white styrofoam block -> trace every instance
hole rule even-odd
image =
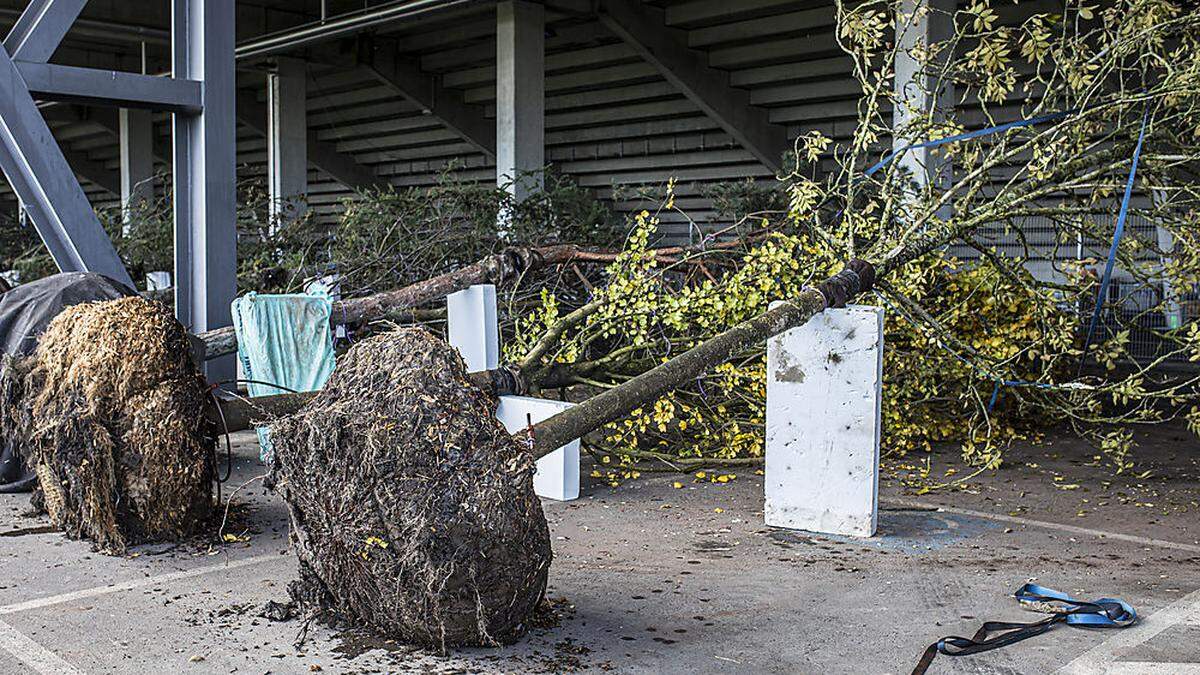
[[[459,350],[469,373],[498,368],[499,363],[499,339],[497,319],[496,291],[494,285],[475,285],[447,296],[448,342]]]
[[[579,462],[580,440],[575,440],[538,460],[534,483],[535,493],[542,497],[563,501],[578,499],[579,493]],[[523,396],[501,396],[496,415],[510,433],[516,433],[575,405],[573,403]]]
[[[171,273],[166,271],[153,271],[146,274],[146,278],[147,290],[165,290],[171,288]]]
[[[853,305],[846,308],[825,310],[803,325],[768,340],[765,484],[765,518],[767,525],[842,535],[872,536],[876,531],[882,375],[883,309]]]

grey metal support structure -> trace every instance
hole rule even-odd
[[[896,30],[898,43],[894,64],[895,70],[893,120],[893,147],[897,150],[912,143],[923,141],[910,128],[923,122],[939,123],[952,114],[954,107],[954,87],[940,76],[939,67],[948,55],[931,55],[930,47],[950,39],[954,30],[955,0],[904,0],[897,18]],[[898,161],[898,168],[907,171],[915,181],[918,189],[945,190],[953,180],[951,163],[939,149],[920,148],[908,151]],[[952,214],[947,206],[938,217],[947,218]]]
[[[598,17],[600,22],[631,47],[666,79],[766,167],[777,172],[782,169],[782,156],[790,148],[786,127],[771,123],[767,110],[751,105],[749,91],[730,86],[728,73],[709,66],[705,55],[687,47],[686,32],[666,25],[663,9],[645,5],[639,0],[600,0]]]
[[[34,0],[5,39],[0,55],[0,166],[58,266],[65,271],[96,271],[128,284],[131,280],[74,174],[34,101],[15,56],[34,60],[26,62],[35,65],[49,58],[84,5],[83,0]]]
[[[120,191],[122,208],[127,222],[131,213],[137,209],[140,203],[152,201],[154,197],[154,179],[153,119],[151,111],[121,108],[118,113],[119,137]]]
[[[540,190],[541,174],[528,175],[542,169],[545,162],[544,137],[544,78],[545,18],[543,5],[525,0],[501,0],[497,7],[497,33],[496,176],[499,185],[506,185],[519,201],[531,192]]]
[[[269,213],[274,224],[303,215],[308,190],[307,126],[307,71],[305,62],[289,58],[279,58],[267,76],[267,136]]]
[[[201,82],[118,71],[18,61],[17,66],[28,90],[40,100],[49,101],[74,102],[190,113],[199,113],[201,109]]]
[[[9,56],[15,61],[26,61],[38,63],[44,63],[48,61],[71,27],[86,4],[88,0],[33,0],[21,14],[4,41],[4,47]]]
[[[175,250],[175,312],[182,323],[195,333],[231,325],[231,302],[236,293],[236,246],[235,69],[234,53],[235,0],[172,0],[172,60],[174,77],[202,82],[200,114],[173,114]],[[211,381],[232,380],[236,367],[232,356],[207,362],[206,369]]]

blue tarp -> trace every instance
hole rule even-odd
[[[313,391],[322,388],[333,370],[335,361],[330,321],[332,302],[327,294],[289,294],[279,295],[250,293],[236,299],[232,304],[233,321],[238,341],[238,355],[247,384],[250,396],[266,396],[293,391]],[[259,428],[260,458],[269,462],[273,454],[266,428]]]

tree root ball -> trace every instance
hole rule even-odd
[[[215,431],[204,415],[207,385],[194,364],[186,332],[165,305],[138,297],[69,306],[50,323],[31,357],[6,360],[3,376],[0,431],[16,439],[25,457],[36,469],[51,519],[71,537],[90,539],[102,552],[123,553],[130,544],[185,538],[207,523],[212,510],[211,485],[213,477]]]
[[[300,562],[300,578],[289,587],[292,597],[308,612],[342,624],[368,628],[386,637],[437,648],[507,644],[522,636],[544,595],[551,556],[547,524],[532,484],[535,462],[494,417],[496,401],[469,383],[461,356],[445,342],[420,329],[402,329],[359,342],[342,358],[324,390],[296,414],[278,421],[269,428],[275,452],[273,478],[289,509],[294,543]]]

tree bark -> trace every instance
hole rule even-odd
[[[476,284],[490,283],[500,284],[526,273],[573,261],[600,261],[611,260],[614,254],[587,250],[575,245],[566,244],[536,248],[513,247],[462,268],[398,289],[364,297],[333,302],[331,320],[341,324],[356,324],[375,319],[394,313],[415,308]],[[203,332],[197,336],[205,345],[205,360],[233,353],[237,348],[236,334],[232,326]]]
[[[808,289],[795,299],[739,324],[703,342],[692,349],[616,387],[605,391],[534,426],[534,456],[540,458],[571,441],[621,417],[702,375],[715,365],[724,362],[768,338],[805,323],[812,317],[826,308],[826,300],[820,291]]]
[[[474,285],[487,283],[500,284],[527,273],[566,263],[610,263],[618,257],[618,252],[589,249],[572,243],[540,247],[512,247],[462,268],[394,290],[333,303],[331,321],[341,324],[357,324],[412,310]],[[677,246],[655,250],[659,261],[667,264],[682,261],[681,255],[694,252],[733,249],[761,239],[766,234],[766,230],[754,232],[743,238],[699,245]],[[205,345],[205,360],[237,352],[236,330],[231,326],[204,332],[196,336]]]

